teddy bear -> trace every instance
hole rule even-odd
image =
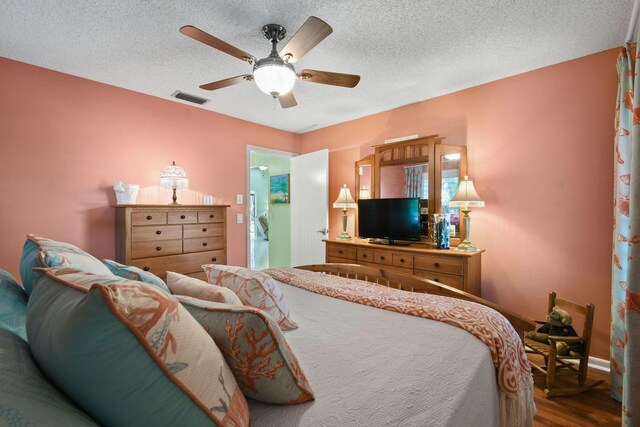
[[[555,306],[547,316],[547,322],[536,331],[529,331],[526,337],[542,343],[549,343],[548,336],[579,336],[572,326],[572,319],[568,312]],[[569,344],[558,340],[556,343],[557,355],[568,355],[578,358],[583,354],[583,346],[581,342]]]

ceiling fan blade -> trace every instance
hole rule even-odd
[[[289,108],[293,107],[297,105],[297,102],[294,96],[292,91],[291,91],[286,94],[279,96],[278,99],[282,108]]]
[[[324,84],[352,88],[358,84],[360,80],[360,76],[358,75],[346,74],[324,71],[305,69],[298,73],[298,77],[302,80],[308,82]]]
[[[253,76],[249,74],[241,75],[210,83],[199,86],[202,89],[211,91],[219,89],[252,80]]]
[[[288,42],[280,51],[280,57],[291,63],[297,62],[307,53],[334,31],[329,25],[317,17],[311,16],[305,22]]]
[[[191,38],[221,51],[242,60],[250,63],[255,62],[255,57],[252,55],[213,36],[193,26],[188,25],[180,28],[181,33]]]

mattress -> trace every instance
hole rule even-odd
[[[299,328],[284,333],[313,389],[316,400],[299,405],[279,406],[249,400],[252,425],[258,427],[325,426],[499,426],[499,404],[495,370],[488,348],[468,332],[440,322],[379,309],[332,298],[280,283]]]

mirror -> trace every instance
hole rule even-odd
[[[408,198],[417,197],[421,199],[428,199],[429,184],[428,179],[429,174],[428,163],[421,163],[417,164],[401,164],[385,166],[380,167],[380,198]]]
[[[358,173],[359,173],[358,195],[358,199],[370,199],[371,195],[372,185],[371,187],[372,179],[372,169],[371,165],[364,165],[359,167]]]
[[[460,178],[460,153],[453,153],[440,156],[442,175],[440,182],[441,188],[441,213],[450,214],[450,237],[454,237],[458,238],[460,235],[460,213],[459,208],[450,207],[449,202],[455,195],[458,189]]]
[[[455,195],[458,189],[459,183],[463,176],[467,174],[466,169],[466,147],[458,146],[450,146],[442,144],[436,147],[437,172],[436,173],[436,212],[446,214],[450,214],[450,236],[452,240],[452,245],[456,244],[453,239],[459,240],[462,233],[461,215],[459,208],[454,208],[449,206],[449,202]]]
[[[369,199],[373,197],[373,155],[370,155],[355,163],[355,175],[356,193],[354,196],[356,200],[363,199]]]

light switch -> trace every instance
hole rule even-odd
[[[243,202],[243,195],[241,194],[237,194],[237,204],[242,204]]]
[[[244,215],[242,213],[238,213],[237,216],[237,224],[242,224],[243,222]]]

